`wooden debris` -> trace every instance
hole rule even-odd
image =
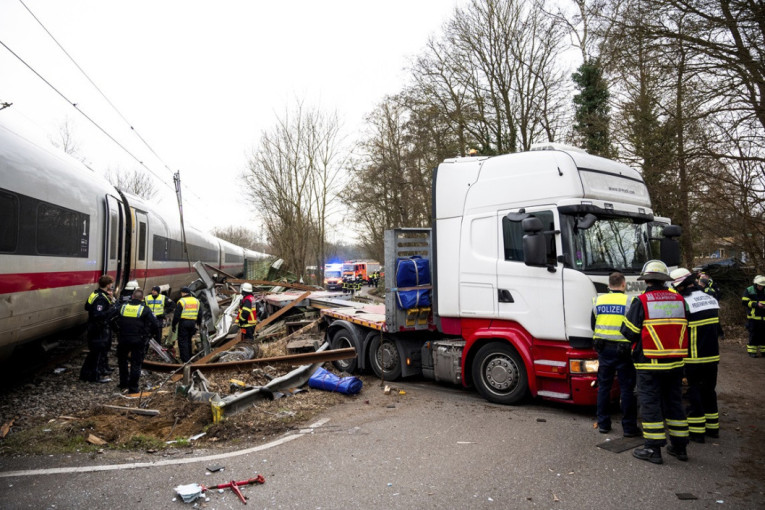
[[[0,438],[5,438],[6,436],[9,432],[15,421],[15,418],[3,424],[0,428]]]
[[[259,331],[266,325],[272,322],[309,296],[312,292],[308,291],[302,294],[297,298],[287,305],[281,308],[276,312],[257,324],[255,327],[255,331]]]
[[[148,416],[156,416],[160,414],[160,410],[145,409],[129,407],[120,406],[112,405],[107,405],[105,404],[101,406],[106,409],[126,412],[136,414]]]
[[[108,443],[106,441],[90,433],[86,440],[89,443],[94,445],[101,446],[105,445]]]
[[[58,417],[58,419],[71,421],[72,420],[77,420],[77,418],[72,416],[62,415]]]
[[[385,395],[389,395],[391,392],[391,387],[388,385],[386,385],[384,389],[384,393]]]

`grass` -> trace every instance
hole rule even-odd
[[[0,443],[4,454],[32,455],[51,454],[85,453],[98,451],[101,447],[87,443],[86,440],[88,433],[83,431],[82,427],[75,427],[70,424],[58,424],[54,423],[37,426],[12,432]]]

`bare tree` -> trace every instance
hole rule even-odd
[[[51,143],[62,150],[67,154],[82,159],[80,155],[79,156],[80,145],[75,136],[75,122],[68,116],[66,116],[59,126],[58,132],[56,137],[51,137]]]
[[[136,169],[126,170],[112,167],[107,170],[106,175],[107,180],[114,186],[122,191],[127,192],[142,198],[148,201],[154,198],[158,192],[153,178],[145,172]]]
[[[269,248],[259,240],[258,234],[254,231],[244,226],[230,226],[226,227],[217,227],[212,230],[211,234],[219,238],[232,243],[236,245],[256,251],[269,252]]]
[[[340,148],[340,126],[336,115],[324,113],[318,109],[308,109],[300,101],[292,113],[286,112],[283,117],[277,119],[275,126],[262,134],[259,144],[250,157],[244,180],[253,193],[255,207],[263,218],[269,241],[275,252],[285,260],[292,271],[301,276],[305,276],[305,269],[308,261],[323,261],[328,218],[337,188],[340,183],[343,164]]]

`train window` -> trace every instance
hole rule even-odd
[[[110,243],[109,256],[110,260],[114,260],[118,259],[118,234],[119,236],[118,227],[118,217],[116,211],[110,211]]]
[[[139,239],[138,256],[138,260],[142,261],[146,259],[146,248],[147,230],[145,222],[139,222]]]
[[[89,228],[89,215],[50,204],[42,202],[38,204],[36,236],[37,253],[41,255],[48,255],[72,257],[87,257],[89,240],[88,236]]]
[[[15,195],[0,191],[0,218],[2,218],[2,222],[0,222],[0,252],[8,253],[12,253],[16,251],[17,247],[19,227],[19,199]]]

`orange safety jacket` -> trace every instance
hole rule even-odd
[[[254,310],[254,296],[251,294],[247,294],[242,298],[237,319],[241,327],[253,327],[258,323],[256,310]],[[246,324],[241,324],[243,320]]]
[[[637,296],[642,305],[645,316],[641,333],[641,342],[643,354],[646,358],[653,359],[687,357],[688,353],[688,322],[686,318],[685,301],[681,295],[668,291],[661,290]]]

